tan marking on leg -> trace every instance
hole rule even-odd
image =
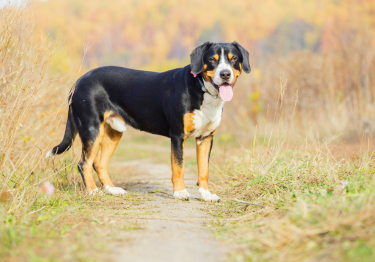
[[[97,172],[97,167],[96,165],[100,162],[101,156],[101,146],[99,145],[98,151],[94,160],[94,163],[95,167],[97,173],[98,171]]]
[[[100,126],[99,129],[99,133],[97,137],[93,143],[87,148],[82,152],[82,160],[84,163],[82,167],[83,174],[86,186],[86,191],[90,192],[97,188],[97,187],[93,178],[92,172],[94,160],[97,159],[96,155],[102,141],[105,130],[105,119],[110,116],[114,114],[112,111],[106,111],[103,116],[103,121]],[[101,155],[99,156],[100,158],[103,154],[103,148],[101,148],[100,152],[97,153]]]
[[[86,186],[86,190],[89,192],[97,188],[97,187],[93,178],[92,173],[92,168],[94,160],[95,157],[101,141],[103,136],[103,125],[101,125],[99,129],[99,133],[96,139],[95,140],[90,147],[84,150],[86,151],[82,153],[82,161],[84,161],[84,163],[82,167],[83,171],[84,178]]]
[[[184,178],[184,147],[186,139],[183,141],[182,152],[182,161],[181,165],[179,164],[178,159],[174,150],[172,146],[171,155],[171,160],[172,174],[173,192],[180,191],[185,189]]]
[[[104,127],[105,127],[104,133],[100,145],[100,149],[97,156],[95,160],[95,166],[98,173],[99,180],[103,185],[107,185],[111,187],[115,187],[114,186],[109,176],[108,171],[108,166],[110,157],[112,156],[122,136],[122,133],[117,131],[113,129],[106,123]]]
[[[185,189],[184,178],[184,148],[185,142],[189,135],[193,132],[195,128],[194,119],[194,113],[188,113],[184,115],[184,140],[182,146],[182,164],[180,165],[177,157],[172,146],[171,155],[172,179],[173,187],[173,191],[180,191]]]
[[[211,146],[211,142],[213,138],[213,134],[214,134],[216,130],[215,130],[207,137],[203,139],[201,137],[197,138],[196,139],[196,151],[198,170],[198,183],[199,187],[204,189],[207,190],[209,189],[208,181],[209,173],[209,162],[208,160]]]

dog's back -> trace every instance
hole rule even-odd
[[[109,66],[92,70],[80,78],[77,82],[72,101],[73,112],[78,111],[80,115],[89,110],[90,117],[91,119],[94,111],[97,117],[96,121],[103,121],[103,117],[105,113],[111,111],[121,116],[127,124],[137,129],[148,132],[165,136],[169,136],[169,124],[168,113],[165,107],[169,104],[180,100],[181,94],[184,90],[175,90],[179,88],[173,80],[183,69],[176,69],[161,73],[151,72],[118,67]],[[83,115],[82,118],[87,118]]]

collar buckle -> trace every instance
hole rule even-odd
[[[201,86],[203,92],[207,93],[208,94],[214,98],[215,99],[219,98],[218,97],[218,95],[215,96],[210,93],[205,86],[201,79],[199,77],[197,78]]]

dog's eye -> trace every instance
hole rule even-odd
[[[211,58],[210,57],[209,62],[211,62],[212,63],[217,61],[213,58]]]
[[[233,62],[237,61],[237,57],[234,57],[230,60]]]

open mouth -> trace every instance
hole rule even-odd
[[[233,97],[233,88],[234,84],[232,85],[231,85],[228,83],[224,83],[220,85],[216,85],[211,78],[211,83],[218,91],[220,96],[223,101],[230,101]]]

